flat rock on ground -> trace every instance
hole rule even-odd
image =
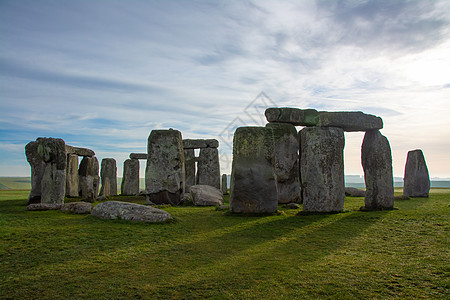
[[[165,211],[149,206],[142,205],[133,203],[122,202],[118,201],[108,201],[99,204],[92,209],[91,215],[103,219],[117,219],[133,221],[153,223],[163,222],[167,220],[172,219],[171,215]]]
[[[365,197],[366,192],[363,190],[351,187],[345,187],[345,195],[351,197]]]
[[[69,203],[65,203],[61,208],[61,211],[64,212],[76,214],[89,214],[91,211],[93,207],[94,206],[90,203],[84,202],[73,202]]]
[[[194,205],[199,206],[219,206],[223,204],[223,193],[218,189],[211,186],[205,185],[196,185],[191,187],[191,194]]]
[[[62,204],[60,203],[33,203],[35,204],[30,204],[27,206],[27,210],[30,211],[36,211],[53,210],[59,210],[62,206]]]

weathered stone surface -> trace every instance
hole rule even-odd
[[[344,137],[343,130],[339,128],[329,127],[308,127],[300,130],[300,173],[302,189],[303,209],[306,212],[337,212],[342,211],[345,198],[344,185],[344,168],[343,159]]]
[[[319,112],[313,109],[283,108],[269,108],[265,110],[266,119],[272,123],[288,123],[297,126],[309,126],[332,127],[336,127],[341,128],[345,131],[361,131],[374,130],[383,128],[383,123],[380,117],[375,116],[361,112],[327,112],[325,111]]]
[[[146,160],[148,156],[147,153],[130,153],[130,156],[129,154],[130,159],[139,159],[144,160],[144,159]]]
[[[425,160],[422,150],[418,149],[407,152],[407,159],[405,167],[404,178],[403,195],[410,197],[428,197],[430,188],[430,181],[428,169]]]
[[[91,211],[93,207],[94,206],[90,203],[84,202],[73,202],[69,203],[66,203],[62,205],[61,210],[63,212],[75,214],[89,214]]]
[[[199,159],[197,166],[198,170],[197,171],[197,185],[209,185],[218,189],[220,189],[220,168],[218,150],[217,148],[200,148]]]
[[[268,122],[281,123],[287,123],[291,124],[295,126],[316,126],[318,122],[318,111],[314,109],[303,109],[283,107],[284,108],[270,108],[266,109],[265,114],[266,118]]]
[[[214,139],[184,139],[183,142],[183,148],[186,149],[191,149],[210,148],[218,148],[219,144],[218,140]]]
[[[391,149],[388,140],[377,130],[366,131],[362,146],[362,164],[364,172],[366,189],[365,202],[364,210],[377,210],[392,209],[394,204],[394,192],[393,179],[392,162]]]
[[[78,156],[88,156],[90,157],[95,156],[95,152],[92,150],[87,148],[73,147],[75,146],[66,145],[66,153],[69,154],[74,154]]]
[[[124,161],[123,176],[121,186],[121,195],[139,195],[139,159],[128,159]]]
[[[170,129],[168,130],[152,130],[148,139],[148,156],[145,180],[146,184],[147,200],[153,203],[160,204],[167,204],[178,205],[181,201],[181,197],[184,191],[185,184],[184,154],[181,133],[177,130]]]
[[[67,159],[65,149],[65,144],[64,140],[56,138],[37,138],[38,146],[38,153],[40,158],[44,161],[45,165],[44,171],[41,182],[41,203],[51,203],[56,204],[64,202],[66,183],[66,171]]]
[[[265,126],[272,130],[274,140],[273,163],[273,169],[277,181],[278,203],[282,203],[301,202],[301,192],[299,176],[299,165],[298,161],[299,155],[299,144],[297,132],[294,125],[278,123],[270,123]]]
[[[45,163],[40,157],[38,153],[38,147],[39,143],[36,141],[32,141],[25,146],[25,150],[26,156],[31,168],[31,189],[30,193],[28,197],[28,204],[39,203],[41,202],[41,183],[44,172],[45,167]]]
[[[66,196],[69,197],[78,197],[79,195],[79,185],[78,164],[78,155],[76,154],[67,154],[67,158],[66,179]]]
[[[34,203],[28,205],[27,208],[28,211],[37,211],[54,210],[58,210],[61,208],[63,204],[61,203]]]
[[[365,197],[366,192],[363,190],[351,187],[345,187],[345,195],[351,197]]]
[[[231,184],[230,206],[231,212],[244,213],[273,213],[277,211],[277,192],[276,179],[273,170],[272,162],[273,146],[273,141],[272,130],[262,127],[240,127],[235,131],[233,143],[233,154]]]
[[[98,195],[99,183],[99,165],[98,161],[96,157],[89,157],[85,156],[81,161],[79,167],[79,184],[80,194],[83,200],[92,202],[96,199]]]
[[[290,203],[286,205],[286,208],[291,209],[299,209],[300,207],[301,206],[297,203]]]
[[[228,189],[227,176],[228,178],[227,174],[223,174],[222,177],[221,186],[221,190],[223,194],[224,195],[228,194]]]
[[[217,206],[223,204],[223,196],[222,192],[218,189],[208,185],[195,185],[191,187],[191,194],[194,205],[199,206]]]
[[[185,167],[185,190],[186,192],[190,192],[190,187],[196,184],[196,180],[195,151],[194,149],[184,149]]]
[[[100,191],[100,195],[105,197],[117,195],[117,168],[115,159],[111,158],[105,158],[102,160],[101,167],[100,176],[102,185]]]
[[[330,127],[337,127],[341,128],[345,131],[351,132],[356,131],[364,131],[382,129],[383,127],[383,120],[379,117],[375,116],[358,111],[354,112],[319,112],[319,121],[317,126]]]
[[[108,202],[103,202],[94,207],[90,215],[100,218],[105,219],[117,219],[133,221],[154,223],[163,222],[173,218],[171,215],[165,211],[149,206],[142,205],[133,203],[122,202],[118,201],[106,201]]]

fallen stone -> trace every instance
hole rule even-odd
[[[197,185],[209,185],[218,189],[220,189],[220,168],[218,150],[217,148],[200,148],[199,159],[197,166],[198,170],[197,171]]]
[[[314,109],[305,109],[291,108],[286,107],[282,108],[270,108],[266,109],[265,114],[266,118],[268,122],[281,123],[287,123],[291,124],[295,126],[316,126],[318,122],[318,111]]]
[[[140,181],[139,174],[139,159],[128,159],[124,161],[123,176],[121,186],[121,195],[139,195],[139,179]]]
[[[235,130],[233,145],[233,156],[231,182],[230,211],[237,213],[276,213],[278,202],[276,180],[273,170],[272,159],[274,145],[272,131],[264,127],[240,127]]]
[[[345,195],[351,197],[365,197],[366,192],[363,190],[351,187],[345,187]]]
[[[111,158],[105,158],[102,160],[101,167],[100,176],[102,184],[100,191],[100,196],[108,197],[109,196],[113,196],[117,195],[117,170],[116,163],[115,159]]]
[[[214,139],[184,139],[183,142],[183,148],[186,149],[192,149],[211,148],[218,148],[219,144],[218,140]]]
[[[408,200],[412,199],[408,196],[402,195],[398,196],[396,196],[395,195],[394,200]]]
[[[79,195],[79,185],[78,164],[78,155],[74,154],[67,154],[67,158],[66,179],[66,197],[78,197]]]
[[[344,165],[343,160],[344,138],[344,134],[342,129],[333,127],[305,127],[300,132],[300,173],[302,189],[303,211],[308,212],[342,212],[345,198],[344,183]]]
[[[165,204],[178,205],[181,201],[181,197],[185,189],[185,166],[184,155],[181,132],[177,130],[170,129],[168,130],[152,130],[148,139],[148,155],[145,179],[146,185],[147,201],[158,204]]]
[[[297,132],[293,124],[270,123],[265,126],[272,131],[274,141],[273,162],[273,169],[277,182],[278,203],[282,204],[289,203],[301,202],[301,190],[299,176],[299,144]]]
[[[73,147],[75,146],[66,145],[65,147],[67,155],[68,154],[74,154],[78,156],[86,156],[90,157],[95,156],[95,152],[92,150],[87,148]]]
[[[345,131],[349,132],[360,131],[377,130],[383,128],[383,120],[379,117],[375,116],[358,111],[354,112],[319,112],[319,121],[317,126],[328,127],[336,127],[341,128]]]
[[[417,150],[409,151],[407,157],[407,159],[405,167],[404,178],[403,195],[410,197],[429,197],[430,183],[429,173],[422,150],[418,149]]]
[[[63,204],[61,203],[33,203],[35,204],[30,204],[27,206],[27,210],[30,211],[37,211],[54,210],[60,210]]]
[[[393,209],[394,201],[394,191],[393,180],[392,161],[391,150],[388,139],[377,130],[366,131],[362,146],[362,164],[364,172],[365,182],[366,187],[365,204],[364,210],[380,210]]]
[[[38,153],[38,147],[39,143],[37,141],[33,141],[28,143],[25,147],[26,158],[30,165],[31,169],[31,189],[30,193],[28,197],[28,204],[41,203],[41,183],[44,172],[45,166],[45,162],[41,158]]]
[[[286,206],[286,208],[291,209],[299,209],[300,207],[300,205],[296,203],[288,203]]]
[[[130,153],[129,157],[131,158],[129,159],[137,159],[146,160],[148,156],[147,153]]]
[[[99,176],[99,165],[98,161],[96,157],[87,157],[87,156],[82,159],[80,163],[78,173],[79,171],[79,184],[80,194],[81,198],[85,201],[94,202],[98,195],[100,177]]]
[[[189,192],[191,187],[192,186],[196,184],[196,179],[195,150],[193,149],[184,149],[185,167],[185,188],[186,192]]]
[[[155,223],[162,222],[172,219],[171,215],[165,211],[149,206],[142,205],[133,203],[122,202],[118,201],[106,201],[108,202],[103,202],[95,206],[92,210],[91,215],[103,219],[116,219],[132,221]]]
[[[66,183],[66,173],[67,159],[65,149],[65,144],[64,140],[57,138],[37,138],[38,146],[38,153],[40,158],[44,161],[45,165],[44,171],[41,182],[41,203],[47,203],[60,204],[64,202]]]
[[[91,211],[93,207],[94,206],[90,203],[84,202],[73,202],[69,203],[66,203],[62,205],[61,210],[63,212],[75,214],[89,214]]]
[[[196,185],[191,187],[190,193],[192,197],[193,204],[197,206],[217,206],[223,204],[223,196],[222,192],[218,189],[208,185]]]

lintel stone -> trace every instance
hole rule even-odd
[[[66,154],[75,154],[79,156],[85,156],[90,157],[95,156],[95,152],[93,150],[86,148],[76,147],[68,145],[65,145]]]
[[[130,153],[130,156],[129,154],[130,159],[146,159],[148,158],[148,154],[146,153]]]
[[[210,148],[218,148],[219,144],[218,140],[214,139],[183,139],[183,148],[186,149],[191,149]]]

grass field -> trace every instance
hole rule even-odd
[[[378,212],[361,212],[357,209],[363,205],[363,198],[346,198],[345,213],[321,215],[296,215],[300,210],[289,210],[280,205],[278,215],[259,217],[234,216],[210,207],[169,207],[163,208],[173,215],[175,222],[163,224],[142,224],[123,221],[107,221],[88,216],[65,214],[58,211],[30,212],[25,210],[28,191],[0,191],[0,298],[5,299],[195,299],[206,298],[229,299],[274,299],[307,298],[359,299],[408,298],[449,299],[449,275],[450,267],[449,230],[450,190],[433,190],[430,199],[418,198],[396,202],[397,210]],[[115,197],[114,199],[143,203],[144,199],[135,197]]]

